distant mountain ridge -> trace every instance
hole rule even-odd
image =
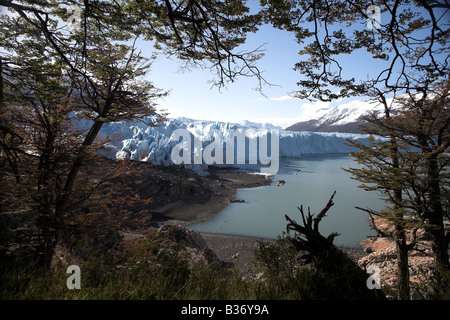
[[[384,105],[368,100],[356,100],[336,106],[328,108],[323,108],[318,110],[303,121],[298,122],[285,128],[286,131],[298,131],[321,132],[331,132],[354,133],[358,134],[363,133],[360,128],[365,124],[364,117],[373,112],[377,114],[384,112]],[[393,112],[400,107],[399,105],[394,103],[392,107]]]

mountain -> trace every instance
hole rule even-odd
[[[284,130],[289,131],[299,131],[322,132],[334,132],[357,133],[363,133],[360,129],[364,122],[363,118],[371,113],[379,114],[384,112],[384,105],[378,102],[357,100],[335,106],[320,109],[306,117],[303,121],[291,125]],[[396,104],[392,104],[392,109],[394,110],[400,107]],[[392,101],[388,101],[389,104]]]

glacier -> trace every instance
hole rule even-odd
[[[186,118],[169,118],[161,123],[156,123],[156,117],[146,117],[143,122],[119,122],[105,123],[100,131],[97,139],[109,139],[110,141],[105,143],[103,152],[110,158],[118,160],[125,159],[148,162],[155,165],[168,166],[173,164],[171,155],[173,148],[180,142],[170,138],[176,129],[186,129],[193,137],[201,140],[201,144],[192,144],[192,159],[200,149],[204,149],[209,141],[204,138],[214,136],[214,140],[226,141],[230,132],[235,132],[239,130],[245,130],[247,141],[255,139],[261,131],[265,132],[275,130],[279,136],[279,157],[298,157],[309,154],[348,153],[356,149],[345,144],[346,139],[355,140],[366,143],[369,135],[345,133],[298,132],[286,131],[280,127],[246,121],[242,123],[236,123],[213,121],[205,121]],[[232,163],[226,163],[217,166],[233,167],[244,170],[256,171],[262,164],[249,164],[249,151],[246,149],[245,163],[236,160]],[[182,165],[202,175],[207,175],[208,164],[204,162],[193,161]],[[76,126],[82,129],[89,129],[92,120],[79,119]]]

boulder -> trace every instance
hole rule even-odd
[[[155,231],[153,238],[157,241],[160,248],[164,251],[177,251],[183,254],[191,266],[196,265],[208,265],[220,269],[225,268],[229,265],[218,258],[215,252],[209,248],[200,233],[186,227],[179,225],[164,225]]]

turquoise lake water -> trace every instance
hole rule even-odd
[[[324,154],[322,155],[311,155],[295,158],[281,158],[278,174],[274,176],[271,185],[248,189],[238,189],[235,199],[243,199],[246,203],[231,203],[223,210],[213,218],[204,223],[188,226],[193,229],[201,232],[267,238],[277,238],[286,228],[285,214],[298,222],[302,221],[300,213],[297,207],[303,206],[306,215],[308,206],[313,214],[318,214],[328,201],[335,190],[334,204],[320,224],[319,229],[322,235],[327,236],[333,232],[339,232],[340,236],[335,238],[334,243],[339,246],[352,247],[358,247],[358,243],[370,235],[374,235],[374,231],[370,229],[368,214],[354,207],[357,206],[365,208],[380,209],[385,203],[379,199],[379,194],[358,188],[359,182],[351,179],[351,175],[341,169],[358,166],[351,156],[344,154]],[[277,186],[277,180],[285,180],[285,185]]]

